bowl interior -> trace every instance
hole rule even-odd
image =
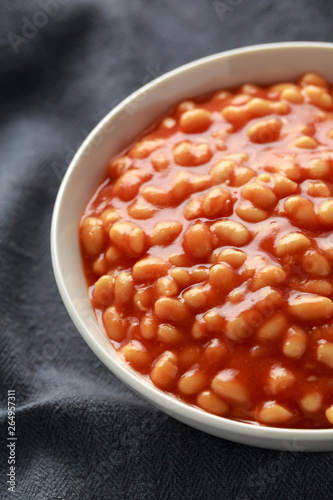
[[[237,86],[245,83],[268,84],[284,81],[296,81],[304,72],[315,71],[333,83],[333,44],[297,42],[255,46],[214,55],[189,64],[158,78],[133,94],[114,109],[101,121],[84,142],[75,156],[62,182],[55,205],[52,223],[51,236],[52,261],[59,290],[65,305],[74,323],[85,340],[101,360],[126,384],[167,413],[192,426],[215,435],[246,444],[278,449],[307,450],[333,450],[333,430],[298,430],[270,428],[233,421],[212,415],[183,403],[157,389],[146,381],[119,358],[99,326],[89,301],[81,261],[78,238],[78,224],[84,207],[103,176],[108,160],[128,146],[149,126],[159,117],[179,101],[211,92],[218,89]]]

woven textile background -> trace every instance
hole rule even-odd
[[[3,0],[0,4],[0,350],[0,418],[2,439],[0,449],[0,498],[30,500],[111,500],[126,499],[173,500],[332,499],[333,453],[301,454],[295,449],[280,452],[251,448],[206,435],[168,417],[137,396],[116,379],[89,349],[69,319],[57,290],[51,266],[49,238],[52,209],[61,180],[74,153],[87,134],[112,107],[144,83],[169,70],[194,59],[228,49],[258,43],[291,40],[333,41],[333,6],[327,1],[247,0],[37,0]],[[8,492],[7,391],[16,390],[16,492]]]

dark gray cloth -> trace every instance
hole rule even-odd
[[[31,500],[140,499],[222,499],[241,500],[264,499],[332,499],[332,453],[300,454],[295,450],[279,452],[247,447],[204,434],[168,417],[135,395],[111,374],[85,344],[68,317],[57,290],[51,266],[49,240],[52,209],[60,182],[75,151],[92,127],[117,103],[148,80],[191,60],[227,49],[258,43],[291,40],[313,40],[332,41],[332,4],[323,0],[298,2],[265,0],[164,1],[142,0],[30,0],[3,0],[0,5],[0,267],[0,342],[1,459],[0,498]],[[9,466],[7,390],[16,390],[16,493],[8,492]]]

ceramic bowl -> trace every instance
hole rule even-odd
[[[235,87],[244,83],[270,84],[288,80],[296,81],[305,72],[317,72],[333,83],[333,43],[289,42],[246,47],[221,53],[198,60],[174,70],[149,83],[128,97],[111,111],[92,131],[79,149],[72,161],[61,184],[54,208],[51,232],[51,246],[53,267],[58,287],[64,303],[76,327],[89,346],[106,366],[125,384],[169,415],[193,427],[216,436],[244,444],[275,449],[297,451],[316,451],[333,450],[333,429],[315,430],[282,429],[240,422],[212,415],[182,402],[158,389],[137,373],[119,357],[98,324],[89,300],[80,255],[78,236],[78,224],[84,207],[103,176],[108,160],[134,141],[145,129],[176,102],[208,93],[221,88]]]

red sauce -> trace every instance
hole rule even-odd
[[[333,134],[332,89],[319,75],[307,74],[296,84],[277,85],[267,88],[247,85],[200,100],[181,103],[150,132],[109,163],[106,175],[86,207],[80,223],[80,239],[84,269],[91,300],[98,319],[118,353],[135,369],[162,389],[188,403],[225,417],[268,425],[296,428],[325,428],[333,425],[333,272],[333,229]]]

